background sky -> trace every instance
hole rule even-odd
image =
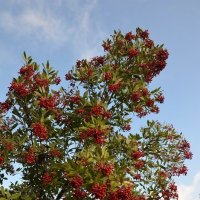
[[[152,115],[140,121],[134,117],[133,128],[137,129],[138,125],[145,125],[145,121],[151,118],[156,119],[162,122],[172,123],[178,132],[182,132],[191,144],[191,149],[194,155],[192,160],[187,161],[189,172],[186,177],[179,177],[176,181],[179,187],[180,200],[198,200],[200,192],[200,98],[200,65],[199,67],[200,53],[199,47],[200,45],[200,0],[47,0],[0,0],[0,84],[1,90],[0,97],[0,101],[4,100],[9,84],[14,76],[16,76],[19,69],[23,64],[22,57],[22,52],[25,51],[30,55],[39,63],[45,63],[48,59],[52,66],[59,71],[60,76],[64,79],[65,74],[75,63],[77,59],[86,58],[103,54],[102,41],[111,35],[114,29],[119,29],[123,32],[134,31],[138,27],[149,30],[151,39],[158,43],[164,43],[170,54],[167,67],[152,83],[152,87],[157,87],[161,86],[164,91],[165,98],[165,102],[160,108],[160,113],[157,115]]]

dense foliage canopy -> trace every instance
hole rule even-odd
[[[138,133],[134,133],[131,129],[134,115],[140,118],[152,113],[159,113],[158,104],[164,102],[164,97],[160,88],[149,90],[149,84],[165,67],[169,52],[160,45],[156,45],[149,37],[148,32],[137,28],[135,35],[131,32],[123,34],[119,31],[115,31],[111,38],[104,41],[102,45],[105,51],[105,55],[95,57],[90,60],[79,60],[74,67],[65,76],[69,86],[58,87],[61,80],[48,62],[41,67],[29,56],[23,55],[25,63],[20,69],[18,77],[13,79],[10,85],[5,102],[0,103],[1,112],[0,117],[0,184],[6,178],[6,174],[13,176],[20,174],[21,180],[12,183],[9,189],[2,188],[0,192],[0,199],[49,200],[59,199],[142,200],[158,200],[163,199],[167,200],[178,199],[177,188],[172,177],[187,174],[187,168],[184,164],[185,159],[191,159],[192,155],[189,144],[182,135],[176,132],[172,125],[162,124],[156,121],[147,121],[147,125]]]

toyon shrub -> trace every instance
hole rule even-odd
[[[105,200],[172,200],[178,199],[177,188],[173,180],[174,176],[187,175],[187,168],[184,164],[185,159],[191,159],[190,145],[182,135],[176,132],[172,125],[162,124],[156,121],[147,121],[147,125],[141,129],[139,133],[135,133],[130,129],[135,125],[131,123],[134,115],[141,118],[151,113],[159,113],[159,104],[164,102],[164,97],[160,88],[149,90],[149,85],[158,74],[165,68],[168,52],[163,46],[155,44],[149,37],[148,31],[137,28],[135,35],[131,32],[125,34],[115,31],[111,38],[103,41],[104,55],[95,57],[90,60],[78,60],[73,69],[64,75],[69,86],[59,87],[61,80],[56,71],[51,68],[48,62],[41,69],[37,63],[24,53],[23,57],[25,62],[19,71],[19,76],[13,79],[10,85],[5,102],[0,102],[0,185],[6,178],[6,174],[14,177],[17,174],[21,176],[20,180],[11,183],[9,189],[1,188],[0,195],[1,199],[42,200],[96,199]]]

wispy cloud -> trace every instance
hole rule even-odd
[[[68,43],[72,44],[75,50],[77,50],[81,57],[85,56],[89,57],[98,51],[95,46],[97,41],[101,38],[102,32],[91,15],[96,5],[97,0],[87,0],[83,2],[79,0],[75,1],[69,0],[70,1],[59,0],[55,2],[43,1],[35,0],[33,3],[32,1],[20,0],[15,1],[11,0],[12,1],[4,3],[0,10],[0,27],[2,31],[11,35],[11,38],[13,33],[14,37],[27,39],[36,42],[42,41],[47,43],[50,42],[58,46]],[[3,9],[4,6],[7,9]]]
[[[11,33],[15,33],[15,35],[20,36],[31,37],[34,39],[41,40],[45,40],[55,42],[59,42],[59,43],[65,40],[65,34],[69,36],[71,29],[67,29],[66,27],[62,27],[62,25],[61,20],[57,19],[56,17],[49,14],[45,14],[38,11],[32,10],[25,10],[25,11],[15,16],[10,13],[6,12],[1,12],[0,17],[0,27]]]
[[[192,185],[181,185],[183,184],[178,185],[179,199],[182,200],[199,200],[200,198],[200,172],[196,174],[191,184]]]

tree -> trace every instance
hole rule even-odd
[[[160,88],[150,91],[149,86],[150,82],[165,68],[169,52],[160,45],[156,45],[149,37],[148,31],[137,28],[135,35],[131,32],[124,35],[119,31],[115,31],[111,38],[104,41],[102,45],[105,51],[105,55],[95,57],[90,60],[79,60],[73,69],[68,72],[65,77],[70,86],[57,88],[61,80],[48,62],[40,69],[39,65],[24,53],[23,56],[25,63],[20,69],[18,77],[13,79],[9,88],[6,101],[0,104],[1,111],[0,140],[0,167],[2,171],[0,180],[2,184],[6,173],[13,175],[20,172],[22,180],[11,184],[9,189],[1,188],[1,199],[38,199],[42,200],[53,199],[92,199],[133,200],[178,199],[177,188],[172,177],[187,174],[187,168],[184,164],[185,159],[191,159],[192,155],[189,144],[182,135],[176,132],[172,125],[162,124],[156,121],[147,121],[147,125],[138,133],[132,133],[131,128],[133,114],[140,118],[150,113],[159,113],[158,103],[163,103],[164,97]]]

